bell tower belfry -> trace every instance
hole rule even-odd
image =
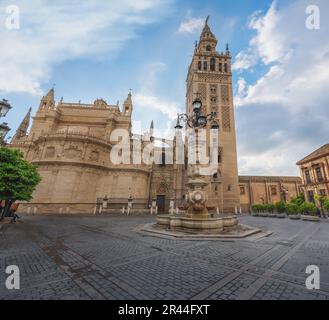
[[[209,17],[207,17],[204,27],[201,33],[199,41],[196,43],[192,60],[189,68],[186,82],[187,86],[186,99],[186,113],[191,115],[192,101],[198,96],[202,102],[202,107],[204,114],[209,114],[216,111],[216,120],[219,125],[218,134],[219,149],[218,156],[218,171],[208,178],[210,183],[207,188],[208,200],[208,205],[219,208],[220,212],[234,213],[240,206],[240,194],[238,180],[236,141],[232,87],[231,56],[228,45],[226,45],[226,51],[219,53],[216,49],[218,42],[215,36],[212,32],[208,24]],[[208,134],[207,144],[208,156],[210,152],[210,145],[209,141],[210,123],[207,127]]]

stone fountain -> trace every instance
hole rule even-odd
[[[189,175],[189,179],[187,185],[189,190],[187,195],[188,207],[185,213],[179,214],[157,215],[157,226],[168,230],[192,233],[210,234],[217,234],[226,230],[227,231],[231,230],[239,224],[238,219],[236,215],[217,215],[209,213],[206,205],[207,199],[205,188],[208,184],[200,173],[200,167],[197,163],[194,168],[193,172]]]
[[[139,231],[151,233],[158,236],[165,237],[188,239],[207,239],[230,238],[241,238],[250,236],[261,231],[260,229],[253,228],[239,224],[238,218],[236,214],[228,215],[210,214],[206,206],[207,196],[204,188],[209,184],[205,179],[205,175],[201,173],[201,166],[199,161],[198,128],[205,128],[208,122],[211,121],[211,130],[218,130],[218,125],[215,119],[217,113],[212,113],[208,115],[203,115],[201,106],[202,106],[200,98],[196,98],[192,105],[193,113],[189,116],[186,114],[178,115],[175,129],[182,129],[180,119],[186,122],[191,129],[192,127],[196,135],[196,139],[192,139],[189,144],[189,148],[196,157],[196,163],[191,165],[188,176],[189,179],[187,183],[188,191],[187,197],[188,207],[185,212],[177,214],[158,215],[156,219],[156,223],[146,225]],[[213,131],[217,135],[217,131]]]

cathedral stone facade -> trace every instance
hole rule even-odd
[[[158,140],[153,136],[153,122],[149,131],[142,136],[133,135],[132,130],[133,100],[130,92],[121,108],[118,104],[110,105],[102,99],[97,99],[93,104],[67,103],[61,99],[56,105],[53,88],[42,99],[29,131],[31,109],[25,117],[12,140],[10,147],[22,150],[25,158],[38,166],[42,179],[35,192],[32,201],[21,205],[21,210],[30,213],[87,213],[94,214],[99,213],[100,203],[103,209],[117,211],[127,204],[128,198],[133,198],[133,208],[137,211],[145,212],[156,200],[159,212],[167,212],[171,203],[177,208],[184,208],[188,167],[186,156],[184,164],[166,164],[162,148],[155,148],[152,155],[160,161],[147,164],[143,163],[137,164],[130,161],[114,165],[109,154],[119,140],[114,141],[112,134],[117,128],[129,133],[128,139],[132,144],[138,140],[142,148]],[[251,203],[271,203],[281,200],[286,200],[298,194],[301,179],[297,177],[238,177],[236,139],[232,87],[231,57],[228,45],[224,53],[217,52],[217,40],[206,22],[199,41],[196,45],[187,76],[186,113],[192,113],[191,106],[197,94],[201,98],[204,114],[216,112],[216,120],[219,125],[218,136],[218,170],[207,177],[209,183],[207,188],[208,204],[211,210],[222,212],[249,212]],[[168,143],[175,154],[176,138]],[[207,149],[209,153],[210,127],[207,127]],[[104,197],[107,201],[104,207]]]

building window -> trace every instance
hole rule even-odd
[[[219,66],[219,72],[222,72],[222,63],[220,61]]]
[[[319,191],[320,195],[321,196],[326,196],[326,190],[324,189],[322,189]]]
[[[320,167],[317,167],[316,169],[316,173],[318,181],[321,182],[325,179],[323,179],[322,171]]]
[[[277,194],[277,187],[275,186],[271,186],[271,194],[272,196],[276,196]]]
[[[215,85],[214,85],[210,87],[210,90],[211,94],[216,94],[217,90],[217,86]]]
[[[198,63],[198,70],[201,70],[202,68],[202,63],[200,60]]]
[[[211,58],[210,63],[210,69],[211,71],[215,71],[216,62],[214,58]]]
[[[205,60],[204,65],[204,69],[206,72],[207,68],[207,62]]]
[[[310,171],[308,170],[305,171],[306,182],[308,183],[312,183],[312,180],[310,175]]]
[[[309,191],[307,192],[308,196],[308,201],[311,202],[315,203],[314,194],[314,192],[313,191]]]
[[[160,167],[164,167],[166,165],[165,152],[162,152],[161,157],[161,163],[159,165]]]
[[[226,62],[224,65],[224,72],[227,73],[228,71],[228,66]]]
[[[211,45],[207,45],[206,48],[207,51],[211,51]]]
[[[230,183],[227,187],[227,191],[231,191],[231,186]]]
[[[240,195],[245,195],[246,194],[245,187],[246,186],[240,186]]]

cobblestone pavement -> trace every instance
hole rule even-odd
[[[154,218],[150,217],[122,217],[118,216],[104,217],[33,216],[24,217],[20,223],[4,225],[0,232],[0,299],[208,299],[212,300],[225,299],[329,299],[329,223],[324,222],[316,223],[285,219],[246,217],[240,219],[242,223],[273,231],[272,235],[254,242],[245,240],[229,241],[190,241],[172,240],[137,234],[133,229],[138,225],[151,222]],[[9,290],[5,288],[5,270],[7,265],[16,265],[20,268],[21,290]],[[307,290],[305,286],[306,275],[305,270],[308,265],[317,265],[320,269],[320,290]]]

